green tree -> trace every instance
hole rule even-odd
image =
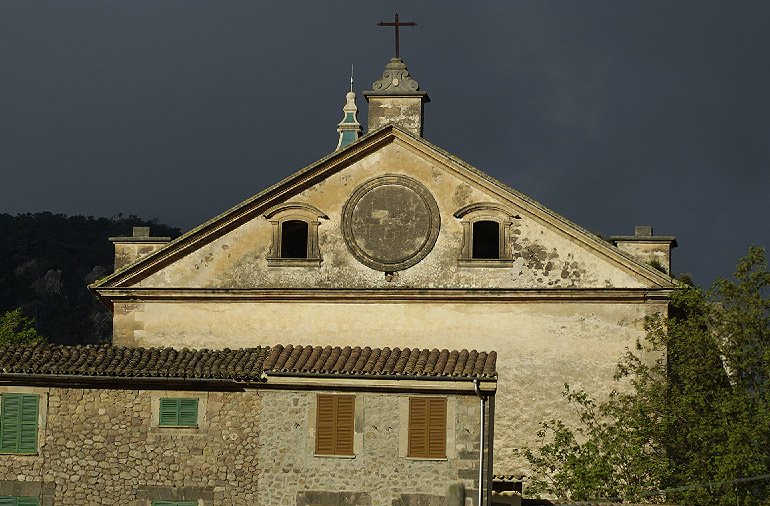
[[[34,319],[26,318],[23,314],[21,308],[6,312],[0,318],[0,343],[17,344],[33,344],[41,342],[45,342],[45,337],[39,336],[34,327]]]
[[[600,402],[565,385],[565,398],[576,408],[581,422],[573,429],[557,419],[541,424],[539,447],[521,451],[535,470],[527,492],[574,500],[624,497],[681,504],[748,505],[770,504],[770,479],[751,479],[770,473],[770,276],[763,249],[751,247],[748,255],[737,263],[734,280],[718,280],[708,292],[687,284],[673,294],[668,318],[658,316],[647,319],[647,337],[625,355],[617,370],[618,388]],[[670,490],[664,495],[654,494],[654,490]],[[711,484],[707,487],[692,487],[701,484]]]

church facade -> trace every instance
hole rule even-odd
[[[116,272],[88,287],[113,313],[113,345],[125,346],[232,349],[281,343],[494,350],[498,351],[495,438],[495,474],[512,474],[527,471],[512,449],[533,444],[540,420],[572,417],[561,394],[565,382],[599,395],[613,387],[613,371],[624,350],[644,335],[644,317],[667,311],[668,297],[676,285],[670,276],[670,253],[675,238],[654,236],[650,227],[637,227],[636,234],[605,241],[422,138],[424,106],[429,100],[399,58],[393,58],[371,91],[363,93],[369,104],[368,134],[362,136],[356,117],[355,94],[349,92],[337,150],[174,240],[151,237],[147,230],[136,230],[133,237],[115,238]]]

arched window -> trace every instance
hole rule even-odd
[[[513,263],[510,242],[510,231],[514,219],[519,217],[514,215],[506,206],[492,202],[481,202],[468,205],[455,212],[454,216],[460,220],[463,228],[463,242],[457,264],[463,267],[510,267]]]
[[[499,235],[500,229],[500,225],[497,221],[483,220],[473,222],[472,229],[472,246],[471,257],[475,259],[500,259],[500,254]]]
[[[288,220],[281,223],[280,258],[300,258],[304,259],[308,258],[308,223],[300,220]]]
[[[266,258],[269,266],[316,266],[321,264],[321,258],[318,237],[319,220],[329,218],[317,208],[309,204],[298,202],[288,202],[271,208],[264,216],[272,224],[272,243]]]

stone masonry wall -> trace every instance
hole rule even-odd
[[[254,414],[259,413],[261,397],[255,390],[237,393],[189,392],[184,396],[196,397],[207,404],[206,427],[198,429],[152,427],[151,391],[143,390],[50,389],[39,389],[42,404],[47,398],[48,418],[46,426],[39,435],[39,455],[0,455],[0,495],[11,494],[13,481],[42,483],[42,489],[53,493],[52,502],[43,501],[40,505],[149,505],[152,500],[174,500],[201,499],[199,505],[257,503],[257,492],[255,476],[258,471],[256,455],[259,432]]]
[[[201,506],[247,504],[279,506],[337,505],[388,506],[444,506],[449,486],[462,482],[466,491],[466,506],[474,504],[478,464],[478,399],[472,395],[448,397],[448,433],[447,460],[422,460],[405,458],[404,444],[406,429],[403,407],[408,395],[373,393],[356,394],[356,454],[354,458],[315,457],[313,444],[316,393],[273,390],[234,392],[183,392],[147,390],[24,388],[25,393],[40,393],[41,412],[47,409],[46,420],[39,425],[39,455],[0,454],[0,495],[31,495],[41,497],[41,506],[78,505],[110,505],[149,506],[152,500],[194,500]],[[169,396],[199,398],[199,428],[157,428],[157,398]],[[14,387],[3,387],[2,391],[13,392]]]
[[[471,506],[477,497],[479,402],[474,395],[450,397],[448,401],[448,418],[454,410],[454,432],[448,419],[447,460],[412,459],[405,456],[405,437],[407,430],[401,407],[408,402],[409,395],[370,393],[357,395],[355,432],[363,433],[362,444],[355,451],[355,458],[315,456],[313,442],[316,392],[281,392],[266,395],[263,399],[259,458],[262,468],[259,478],[262,504],[266,506],[285,506],[357,504],[376,506],[422,506],[445,505],[450,484],[462,483],[465,488],[465,505]]]

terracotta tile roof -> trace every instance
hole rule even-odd
[[[290,346],[260,347],[231,350],[188,349],[125,347],[105,345],[67,346],[44,344],[30,346],[0,344],[0,374],[13,373],[94,377],[220,379],[248,381],[265,380],[264,373],[298,373],[322,376],[339,375],[444,377],[451,378],[496,378],[496,352],[489,352],[416,349],[383,348]]]
[[[65,346],[42,344],[33,346],[15,345],[0,345],[0,373],[16,373],[87,376],[113,376],[131,378],[187,378],[253,380],[263,379],[262,367],[268,348],[261,347],[233,350],[212,350],[204,349],[198,350],[163,348],[130,348],[107,345]]]
[[[278,345],[271,348],[263,367],[266,373],[304,373],[324,375],[411,376],[471,378],[493,378],[497,377],[496,366],[496,352],[478,352],[474,350],[449,351],[449,350],[406,348],[395,348],[343,347],[284,346]]]

